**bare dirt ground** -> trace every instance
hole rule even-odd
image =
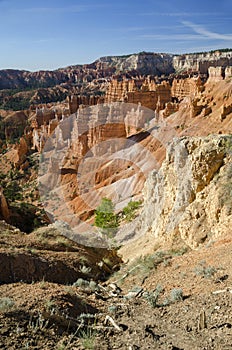
[[[83,269],[76,283],[64,279],[63,283],[55,283],[45,277],[34,281],[22,281],[3,282],[1,278],[0,292],[0,349],[58,349],[93,349],[100,350],[122,349],[128,350],[145,349],[224,350],[232,349],[232,317],[231,313],[232,297],[232,238],[228,236],[195,251],[186,251],[186,249],[153,251],[150,255],[125,264],[106,282],[94,281],[94,274],[90,278],[91,271]],[[19,236],[8,233],[8,240],[1,232],[1,248],[0,257],[6,251],[13,267],[14,258],[19,264],[24,262],[18,260],[20,241]],[[62,253],[67,259],[66,267],[70,267],[71,261],[87,255],[81,251],[68,249],[66,241],[66,251]],[[40,251],[40,255],[51,265],[56,265],[58,260],[55,251],[53,255],[50,244],[50,259],[48,250]],[[23,235],[21,243],[25,246]],[[59,274],[59,267],[54,273]],[[39,254],[34,251],[31,255]],[[10,255],[9,246],[12,245]],[[4,259],[1,266],[4,267]]]

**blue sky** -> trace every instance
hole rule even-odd
[[[12,68],[32,70],[45,69],[53,69],[73,64],[86,63],[92,62],[100,56],[128,54],[143,51],[179,53],[201,51],[219,48],[232,47],[232,0],[132,0],[119,0],[115,1],[97,0],[0,0],[0,40],[1,44],[0,59],[0,69]]]

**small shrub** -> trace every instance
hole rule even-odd
[[[93,291],[99,290],[98,284],[94,281],[90,281],[89,284],[89,288]]]
[[[204,278],[209,278],[213,276],[216,273],[217,269],[215,267],[211,266],[207,266],[205,261],[201,261],[198,266],[195,267],[194,271],[196,275],[201,276]]]
[[[11,309],[12,309],[15,304],[13,300],[11,298],[7,297],[2,297],[4,298],[0,298],[0,312],[5,312],[10,310]]]
[[[73,286],[75,286],[80,287],[84,285],[84,279],[80,278],[74,283],[73,282]]]
[[[40,281],[39,285],[41,289],[46,289],[47,285],[47,284],[44,278]]]
[[[175,288],[171,290],[170,295],[170,300],[172,303],[183,300],[183,290],[180,288]]]
[[[84,289],[89,287],[89,281],[85,280],[81,278],[79,278],[73,285],[73,286],[78,287],[84,288]]]
[[[95,225],[100,228],[106,229],[110,228],[114,228],[118,227],[118,222],[117,217],[114,213],[114,206],[111,200],[106,198],[103,198],[100,205],[97,208],[95,212]]]
[[[58,245],[65,247],[72,247],[72,244],[71,243],[67,238],[63,237],[58,237],[56,241]]]
[[[89,328],[88,328],[85,330],[81,331],[79,335],[81,343],[85,350],[86,349],[91,350],[95,348],[95,343],[96,333],[97,335],[96,331],[93,330]]]
[[[137,209],[140,207],[142,202],[140,201],[130,201],[127,206],[123,209],[122,213],[126,221],[131,221],[135,218]]]
[[[38,330],[44,330],[48,327],[49,321],[44,318],[40,312],[36,318],[31,317],[28,326],[28,330],[31,331],[36,334]]]
[[[186,247],[181,247],[183,248],[171,250],[170,253],[175,256],[181,256],[185,254],[188,250],[188,248]]]
[[[159,306],[158,301],[158,299],[163,290],[163,288],[159,285],[158,284],[155,290],[156,291],[150,292],[145,293],[144,297],[145,297],[149,304],[154,308]]]
[[[46,311],[53,313],[56,311],[56,305],[55,301],[54,301],[50,299],[48,299],[45,303],[45,307]]]

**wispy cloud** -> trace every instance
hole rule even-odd
[[[202,26],[191,22],[183,21],[182,24],[186,27],[190,28],[191,29],[196,33],[199,34],[199,38],[204,38],[208,39],[217,40],[231,41],[232,39],[232,34],[221,34],[216,32],[212,32],[208,30]]]
[[[148,12],[146,13],[140,13],[141,16],[159,16],[176,17],[199,17],[199,16],[203,17],[207,16],[207,17],[224,15],[223,13],[209,12]]]
[[[145,35],[141,35],[137,37],[137,39],[141,39],[162,40],[170,40],[168,41],[177,40],[182,40],[186,41],[195,40],[204,40],[208,38],[204,37],[199,36],[201,35],[188,34],[149,34]]]
[[[135,39],[157,40],[174,41],[172,40],[179,41],[198,41],[215,40],[219,40],[223,42],[227,42],[232,41],[232,34],[228,33],[223,34],[207,30],[204,26],[196,24],[186,21],[182,21],[182,29],[182,33],[174,33],[172,32],[174,28],[168,28],[171,29],[169,33],[153,34],[146,34],[138,35]],[[185,28],[191,29],[194,33],[189,33],[183,32]]]
[[[183,28],[183,25],[176,25],[172,26],[168,25],[161,25],[157,26],[145,26],[125,27],[117,28],[116,31],[125,32],[139,32],[151,30],[157,30],[168,29],[170,30]],[[110,31],[110,28],[109,29]],[[114,30],[115,32],[115,29]]]

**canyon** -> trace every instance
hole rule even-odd
[[[1,167],[9,172],[9,164],[23,172],[31,167],[27,156],[32,152],[40,153],[43,161],[39,166],[45,169],[40,175],[40,192],[48,215],[52,221],[67,221],[67,217],[72,217],[68,222],[75,231],[71,236],[83,244],[92,245],[97,236],[98,244],[105,244],[93,227],[94,211],[99,204],[99,199],[109,195],[119,213],[131,200],[139,200],[143,199],[142,190],[150,172],[159,169],[164,159],[168,145],[174,137],[189,136],[204,136],[208,133],[227,134],[231,127],[231,120],[230,116],[232,111],[230,67],[210,67],[207,81],[199,76],[185,78],[180,76],[167,81],[148,77],[131,79],[126,77],[115,79],[108,83],[105,95],[96,98],[76,95],[70,95],[62,102],[33,106],[28,110],[16,112],[5,112],[4,123],[6,141],[19,137],[19,143],[1,157]],[[118,237],[119,242],[126,242],[126,237],[134,236],[123,225],[123,235],[119,229]],[[9,209],[5,209],[3,217],[10,223]]]
[[[0,113],[0,231],[0,294],[0,302],[12,301],[5,310],[0,303],[0,346],[16,350],[19,340],[35,349],[39,346],[54,349],[58,344],[68,349],[84,349],[81,332],[75,335],[76,330],[95,332],[93,349],[144,349],[156,347],[162,349],[229,349],[231,342],[231,241],[232,204],[231,200],[232,110],[232,50],[180,55],[143,53],[125,56],[103,57],[91,64],[74,66],[51,72],[26,72],[9,70],[0,72],[1,91],[0,98],[4,103],[27,100],[23,108],[1,108]],[[104,197],[111,201],[117,218],[117,227],[107,231],[95,225],[96,210]],[[128,204],[137,204],[129,220],[125,214]],[[30,339],[33,331],[35,343]]]

